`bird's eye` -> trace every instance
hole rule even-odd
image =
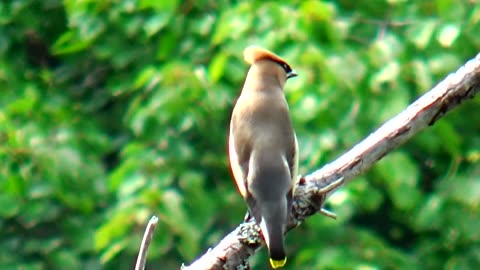
[[[281,65],[284,70],[287,74],[291,72],[292,71],[291,67],[287,64],[285,63],[281,63]]]

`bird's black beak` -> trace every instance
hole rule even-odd
[[[291,70],[291,71],[287,73],[287,79],[292,78],[298,76],[298,74],[294,71],[296,70]]]

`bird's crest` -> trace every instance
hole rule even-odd
[[[259,47],[260,46],[251,45],[244,50],[244,59],[247,63],[251,65],[255,62],[262,59],[270,59],[276,62],[281,63],[286,63],[286,61],[274,53],[266,49]]]

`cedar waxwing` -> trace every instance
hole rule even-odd
[[[248,205],[249,211],[259,225],[268,248],[271,267],[276,268],[284,266],[286,262],[286,256],[284,244],[284,235],[286,228],[287,218],[291,208],[294,183],[297,177],[298,159],[298,144],[289,114],[289,109],[283,90],[286,80],[297,75],[283,59],[266,49],[251,46],[245,49],[244,58],[247,63],[251,64],[240,96],[234,108],[230,124],[229,151],[230,164],[238,189]]]

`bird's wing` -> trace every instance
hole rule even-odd
[[[242,140],[242,136],[244,136],[244,129],[241,127],[237,127],[235,113],[232,117],[232,119],[229,140],[229,155],[232,172],[241,195],[245,198],[247,197],[247,179],[249,167],[249,162],[251,151],[251,146],[246,142],[249,140]]]
[[[294,149],[291,150],[294,152],[291,152],[289,157],[288,160],[291,177],[293,182],[296,182],[296,179],[298,175],[299,158],[299,154],[298,143],[295,133],[294,135]]]

